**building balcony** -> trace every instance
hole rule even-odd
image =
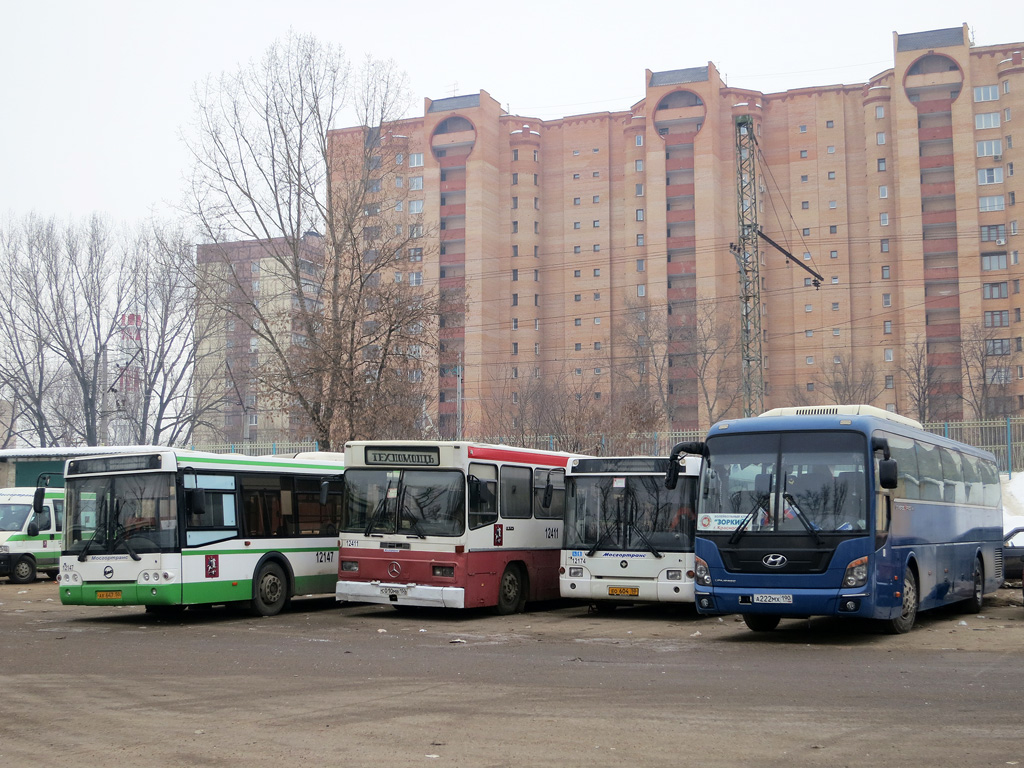
[[[919,158],[919,165],[922,170],[944,168],[953,168],[953,154],[942,154],[940,155],[923,156]]]
[[[927,361],[930,366],[934,366],[951,367],[959,369],[961,365],[961,360],[959,352],[946,352],[944,353],[929,353],[927,356]]]
[[[465,240],[465,227],[461,228],[457,228],[441,230],[440,233],[440,240],[444,243],[456,242]]]
[[[668,289],[666,294],[668,301],[692,301],[696,299],[696,287],[692,285],[688,286],[673,287]]]
[[[694,156],[691,154],[686,156],[670,158],[666,160],[666,171],[670,172],[688,170],[692,171],[694,168]]]
[[[438,402],[438,414],[444,416],[444,415],[455,416],[457,403],[453,399],[452,401]]]
[[[669,184],[666,188],[666,198],[670,199],[688,197],[694,197],[694,183],[689,183],[687,184]]]
[[[666,220],[669,224],[690,223],[695,221],[695,209],[691,208],[674,208],[666,213]]]
[[[922,213],[922,226],[956,223],[956,209],[951,210]]]
[[[926,183],[921,184],[921,194],[922,198],[934,197],[953,196],[955,193],[955,181],[944,181],[946,182]]]
[[[441,169],[445,170],[463,168],[466,166],[466,162],[468,155],[463,155],[446,156],[438,159],[438,162]]]
[[[955,294],[947,296],[925,296],[925,308],[926,312],[938,310],[947,310],[959,308],[959,296]]]
[[[441,218],[455,217],[459,216],[464,217],[466,213],[466,207],[465,203],[460,204],[442,205],[440,208],[440,214]]]
[[[916,104],[918,113],[921,114],[934,114],[951,113],[952,99],[935,99],[937,100],[921,101]]]
[[[908,75],[905,79],[904,85],[907,92],[911,92],[916,89],[930,88],[943,85],[960,86],[964,77],[958,68],[953,70],[913,75]]]
[[[439,255],[439,266],[458,265],[465,265],[465,251],[451,252],[446,249],[445,253]]]
[[[939,126],[919,129],[918,134],[919,141],[923,142],[942,141],[948,141],[952,140],[953,130],[951,125],[946,126]]]
[[[938,267],[932,268],[926,267],[924,270],[924,278],[926,283],[935,281],[940,282],[956,282],[958,278],[958,267]]]
[[[948,255],[957,253],[957,238],[940,238],[942,239],[923,240],[923,253],[926,257],[929,256]]]
[[[438,329],[438,338],[442,341],[449,341],[455,339],[460,339],[464,337],[465,333],[465,326],[451,326]],[[446,386],[445,381],[447,377],[442,377],[441,382],[442,389]],[[450,377],[451,381],[450,386],[454,387],[455,383],[455,377]]]
[[[465,288],[465,276],[459,275],[460,276],[444,277],[439,279],[439,286],[441,290],[459,290]]]
[[[440,182],[440,190],[442,193],[457,192],[465,192],[466,188],[466,179],[460,179]]]
[[[932,341],[937,341],[945,339],[952,340],[960,339],[960,325],[955,322],[951,323],[942,323],[930,324],[926,326],[926,337]]]
[[[689,236],[684,236],[668,237],[666,243],[667,250],[672,251],[690,248],[694,248],[696,244],[696,240],[695,236],[691,235]]]
[[[465,130],[433,135],[431,139],[431,146],[434,148],[445,148],[455,146],[472,146],[475,142],[476,135],[474,130]]]

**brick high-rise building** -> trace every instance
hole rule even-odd
[[[914,416],[957,418],[1015,412],[1024,408],[1024,363],[1017,211],[1013,114],[1024,120],[1024,43],[973,47],[965,26],[894,36],[894,65],[864,84],[815,87],[768,94],[726,86],[713,65],[646,74],[643,97],[626,111],[587,114],[546,121],[506,113],[488,93],[425,101],[424,114],[388,127],[403,140],[401,153],[382,143],[382,163],[394,165],[411,212],[426,226],[416,272],[443,291],[437,412],[445,436],[486,431],[492,407],[533,377],[578,381],[610,408],[640,386],[663,401],[664,428],[692,428],[744,410],[741,356],[749,356],[746,397],[759,408],[853,397]],[[750,232],[755,226],[821,277],[820,281],[759,237],[754,257]],[[331,132],[336,147],[361,128]],[[919,407],[923,383],[931,399]]]

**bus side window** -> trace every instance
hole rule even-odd
[[[500,502],[499,506],[501,517],[505,519],[527,519],[532,517],[532,472],[529,467],[506,466],[501,467],[500,476]]]
[[[55,518],[55,529],[57,532],[61,532],[63,527],[64,505],[64,501],[56,498],[53,502],[53,507]]]
[[[497,469],[495,465],[471,464],[469,468],[468,482],[470,499],[469,516],[469,524],[472,529],[495,523],[497,519]]]
[[[43,510],[39,513],[35,515],[35,521],[40,533],[44,533],[49,531],[51,527],[51,511],[49,507],[44,506]]]
[[[898,483],[897,488],[893,490],[893,497],[915,500],[920,498],[919,477],[917,459],[913,441],[907,438],[886,433],[878,433],[887,438],[892,458],[897,463]],[[877,451],[875,455],[876,463],[876,486],[877,484],[877,460],[881,458],[881,453]]]
[[[564,519],[565,507],[565,470],[536,469],[534,473],[534,506],[536,518],[553,519]],[[551,503],[545,509],[542,503],[546,487],[549,481],[552,487]]]
[[[927,501],[942,501],[944,497],[944,486],[942,466],[938,446],[918,442],[916,446],[916,451],[920,476],[921,489],[921,499]]]

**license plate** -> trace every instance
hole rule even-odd
[[[790,604],[793,602],[793,598],[791,594],[753,594],[753,603],[770,604]]]
[[[407,587],[380,587],[380,595],[390,595],[405,596],[407,593]]]
[[[122,591],[119,590],[115,591],[98,591],[96,594],[96,599],[101,600],[120,600],[122,597]]]
[[[615,587],[609,587],[608,592],[609,596],[632,596],[634,597],[639,595],[639,588]]]

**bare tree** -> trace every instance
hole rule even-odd
[[[675,422],[676,408],[670,393],[670,371],[669,346],[672,339],[666,306],[651,306],[645,300],[627,299],[621,322],[616,326],[618,335],[617,346],[623,353],[613,373],[625,385],[619,387],[619,392],[626,388],[637,394],[643,394],[658,405],[662,423],[666,428]]]
[[[912,343],[904,348],[902,360],[899,370],[907,387],[906,394],[909,406],[913,409],[913,415],[920,422],[927,422],[936,416],[936,408],[941,398],[940,390],[944,384],[939,368],[929,361],[927,342],[918,335]]]
[[[837,353],[831,362],[823,361],[814,377],[815,389],[826,402],[838,404],[872,404],[884,391],[884,386],[878,386],[876,370],[869,360],[858,364],[845,354]]]
[[[1012,339],[1008,336],[1002,337],[998,329],[985,327],[976,322],[962,331],[960,346],[962,373],[962,399],[975,419],[986,419],[1004,416],[1017,410],[1013,395],[1013,379],[1012,370],[1016,360]]]
[[[719,320],[717,305],[708,302],[698,304],[695,325],[693,329],[690,347],[692,351],[692,370],[700,396],[702,410],[709,426],[724,418],[742,403],[743,392],[740,377],[740,344],[733,327]]]
[[[237,270],[226,247],[218,265],[202,273],[203,278],[219,285],[227,312],[250,324],[259,340],[258,362],[246,373],[258,390],[262,403],[300,411],[322,448],[355,437],[412,429],[423,414],[422,384],[435,342],[436,295],[425,287],[416,265],[423,257],[424,225],[402,204],[409,191],[395,183],[395,155],[404,151],[405,138],[393,135],[388,124],[401,117],[409,102],[405,78],[391,63],[368,59],[355,74],[338,47],[321,44],[315,37],[292,34],[271,46],[259,62],[207,82],[196,92],[196,123],[188,143],[195,161],[190,208],[211,244],[254,241],[262,246],[261,266],[271,280],[260,277],[260,295],[245,289],[253,276]],[[351,110],[362,129],[330,132],[344,110]],[[310,255],[309,233],[317,236],[319,255]]]

